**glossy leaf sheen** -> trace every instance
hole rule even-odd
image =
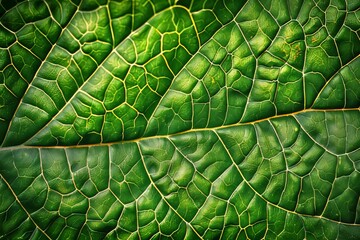
[[[0,239],[263,239],[360,239],[360,184],[360,38],[359,3],[355,1],[262,1],[258,0],[236,1],[129,0],[121,1],[34,1],[0,2]]]

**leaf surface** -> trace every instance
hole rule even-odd
[[[0,239],[159,239],[360,239],[359,199],[360,195],[360,70],[359,4],[354,1],[260,1],[256,0],[240,1],[72,1],[27,1],[0,3],[0,193]]]

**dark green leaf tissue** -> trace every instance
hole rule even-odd
[[[360,2],[355,0],[203,0],[0,0],[0,239],[176,239],[308,239],[360,239]]]

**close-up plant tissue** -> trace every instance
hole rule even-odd
[[[0,0],[0,239],[208,239],[360,239],[360,0],[204,0]]]

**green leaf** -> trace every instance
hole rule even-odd
[[[359,4],[355,1],[273,1],[257,0],[237,1],[129,0],[89,1],[67,0],[61,1],[32,0],[0,2],[0,239],[321,239],[360,239],[360,233],[360,91],[360,36]]]

